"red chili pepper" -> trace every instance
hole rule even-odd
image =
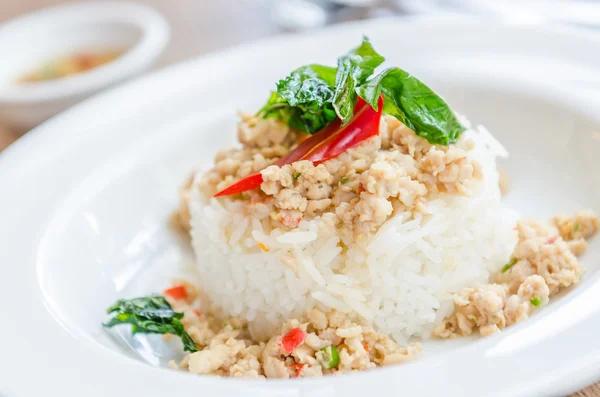
[[[299,363],[290,364],[292,365],[290,366],[296,370],[295,377],[299,377],[301,374],[304,367],[304,364]]]
[[[257,173],[242,179],[239,181],[215,194],[214,197],[218,197],[232,195],[241,193],[245,191],[252,190],[258,188],[262,184],[263,180],[261,173]]]
[[[315,164],[318,164],[337,156],[371,137],[379,134],[379,129],[380,119],[383,107],[383,97],[380,97],[378,104],[378,111],[375,110],[361,99],[358,100],[353,118],[347,125],[341,127],[327,137],[322,137],[310,151],[301,159],[309,160]]]
[[[309,159],[307,157],[316,146],[322,141],[327,139],[340,130],[341,124],[341,120],[337,119],[321,130],[302,141],[295,149],[291,151],[274,163],[274,165],[281,166],[305,159]],[[359,106],[358,102],[356,108],[357,111],[365,105],[364,101]]]
[[[188,296],[187,291],[185,287],[181,285],[170,288],[164,291],[164,294],[176,300],[188,299],[187,298]]]
[[[291,354],[296,347],[303,343],[306,337],[306,333],[299,328],[294,328],[281,337],[282,338],[279,344],[281,348],[285,355]]]
[[[294,149],[273,164],[281,167],[281,166],[302,160],[307,160],[312,162],[316,165],[335,157],[371,137],[379,134],[379,127],[380,119],[383,108],[383,95],[378,99],[378,110],[376,111],[359,97],[355,107],[353,119],[343,127],[339,119],[333,122],[301,143]],[[258,173],[247,177],[220,191],[214,197],[231,195],[258,188],[263,181],[262,175]]]

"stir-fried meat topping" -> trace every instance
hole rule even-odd
[[[257,172],[261,172],[263,180],[260,190],[248,191],[232,198],[248,200],[250,204],[247,209],[260,219],[273,223],[273,227],[296,227],[302,219],[312,219],[327,213],[335,214],[340,226],[356,236],[364,236],[372,233],[396,211],[425,211],[428,197],[432,194],[443,192],[462,195],[471,195],[473,181],[481,179],[482,174],[479,164],[470,160],[467,153],[473,148],[473,142],[464,136],[453,146],[433,146],[392,117],[382,117],[380,134],[322,164],[315,165],[308,161],[300,161],[280,167],[271,164],[290,150],[302,139],[300,134],[273,120],[264,120],[248,116],[243,119],[238,128],[238,136],[243,147],[221,152],[216,156],[214,168],[205,173],[199,182],[199,189],[208,197],[238,180]],[[179,211],[185,216],[185,207]]]
[[[519,221],[517,229],[519,239],[510,260],[494,278],[497,283],[466,288],[454,297],[454,312],[440,323],[434,330],[434,335],[444,338],[454,337],[458,335],[471,335],[477,328],[483,336],[492,334],[508,326],[527,318],[541,306],[548,303],[550,297],[567,287],[579,283],[583,269],[576,257],[585,250],[585,238],[591,238],[598,230],[598,217],[590,211],[579,212],[575,217],[557,216],[552,220],[558,228],[530,221]],[[574,232],[575,224],[580,224],[579,230]]]
[[[283,378],[319,376],[364,370],[379,366],[403,363],[418,358],[421,352],[421,345],[412,344],[405,348],[400,346],[387,336],[375,331],[371,326],[360,324],[345,314],[335,311],[326,314],[318,309],[312,309],[301,319],[290,319],[282,325],[281,333],[273,337],[265,343],[252,341],[246,324],[236,318],[224,322],[196,308],[201,303],[195,299],[196,293],[189,292],[187,300],[169,300],[176,311],[185,313],[182,321],[186,330],[201,349],[197,352],[189,354],[178,364],[170,362],[169,367],[175,369],[184,369],[197,374],[209,374],[225,376],[253,378]],[[186,289],[193,292],[193,287],[187,284]]]

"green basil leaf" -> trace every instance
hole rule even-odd
[[[353,67],[352,75],[355,80],[360,83],[364,82],[369,77],[373,74],[374,70],[385,61],[385,58],[375,51],[367,37],[363,37],[363,40],[360,46],[350,51],[344,56],[340,58],[345,58],[350,60]]]
[[[354,110],[358,97],[357,88],[367,80],[374,72],[379,65],[384,62],[385,58],[376,52],[367,38],[365,36],[361,45],[338,59],[338,65],[335,83],[335,94],[333,100],[333,106],[336,112],[337,116],[341,119],[343,124],[349,122],[353,115]]]
[[[342,60],[338,65],[338,73],[336,79],[336,90],[333,102],[333,107],[338,117],[342,120],[342,124],[346,124],[351,120],[358,97],[355,91],[356,86],[356,82],[351,73],[352,66],[348,60]]]
[[[173,326],[175,331],[174,334],[179,336],[182,342],[184,347],[184,351],[193,352],[198,350],[197,346],[195,342],[187,332],[185,332],[183,325],[179,319],[173,319]]]
[[[198,350],[196,345],[190,335],[186,332],[180,320],[183,316],[183,313],[175,312],[165,298],[158,295],[151,296],[118,301],[107,309],[107,314],[113,314],[113,317],[103,325],[108,328],[118,325],[127,324],[131,325],[131,330],[132,334],[140,333],[151,334],[172,334],[180,337],[186,351],[193,352]]]
[[[401,69],[389,68],[372,78],[376,68],[384,62],[384,57],[378,54],[365,36],[361,45],[338,58],[337,68],[318,65],[308,65],[297,69],[277,84],[277,92],[272,93],[271,98],[258,114],[265,118],[276,118],[293,128],[310,133],[316,133],[338,117],[344,125],[352,119],[357,100],[361,97],[378,111],[378,99],[382,94],[384,98],[384,112],[395,117],[429,142],[433,144],[447,145],[456,142],[465,129],[445,101],[431,90],[428,86]]]
[[[384,112],[395,117],[414,131],[418,135],[424,138],[432,144],[448,145],[457,141],[461,133],[465,130],[452,110],[445,101],[422,82],[399,68],[393,68],[385,71],[385,76],[381,78],[379,84],[381,92],[384,96]]]
[[[337,117],[332,104],[334,93],[332,87],[335,81],[336,68],[319,65],[307,65],[295,70],[288,76],[277,83],[277,92],[273,92],[268,102],[258,113],[264,118],[273,118],[281,120],[291,127],[312,134],[323,128]]]
[[[357,94],[376,110],[378,110],[378,100],[381,94],[381,86],[382,80],[386,77],[388,73],[392,72],[396,68],[388,68],[380,73],[380,74],[367,81],[363,84],[357,88]]]

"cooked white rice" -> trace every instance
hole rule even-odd
[[[302,221],[297,229],[288,232],[278,229],[266,234],[259,222],[243,214],[244,201],[228,202],[224,206],[214,199],[206,199],[194,188],[190,204],[193,245],[197,258],[201,287],[214,304],[227,316],[240,316],[248,320],[254,337],[262,339],[278,331],[278,327],[285,319],[299,316],[309,308],[317,306],[326,311],[334,309],[344,312],[354,312],[401,343],[414,336],[427,337],[436,323],[452,310],[451,295],[469,284],[487,281],[491,273],[507,262],[516,241],[514,226],[517,214],[501,205],[495,157],[507,155],[501,145],[482,127],[465,132],[477,143],[469,155],[482,165],[484,177],[477,193],[472,197],[443,194],[428,203],[429,215],[401,213],[389,219],[372,238],[354,245],[345,251],[339,246],[339,237],[318,227],[318,220]],[[282,262],[280,258],[287,255],[295,258],[296,270]],[[269,248],[269,253],[259,249],[258,242]]]

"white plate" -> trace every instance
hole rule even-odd
[[[364,32],[389,60],[421,77],[445,95],[455,108],[489,127],[513,154],[504,166],[514,179],[508,201],[524,214],[544,218],[558,211],[600,207],[600,40],[583,34],[457,21],[381,20],[341,26],[311,34],[276,38],[218,53],[164,70],[101,95],[49,121],[0,155],[0,271],[1,325],[0,395],[125,396],[340,396],[391,395],[500,396],[563,395],[600,378],[600,286],[599,275],[600,241],[596,240],[583,260],[588,270],[581,285],[531,319],[499,335],[482,340],[427,344],[425,358],[415,363],[346,376],[317,379],[259,382],[196,376],[147,365],[103,331],[104,308],[117,297],[164,288],[170,275],[188,255],[166,225],[167,216],[177,205],[177,188],[193,167],[210,164],[215,150],[234,141],[235,111],[239,108],[254,110],[266,98],[275,81],[297,66],[310,62],[334,62],[335,56],[357,44]]]

